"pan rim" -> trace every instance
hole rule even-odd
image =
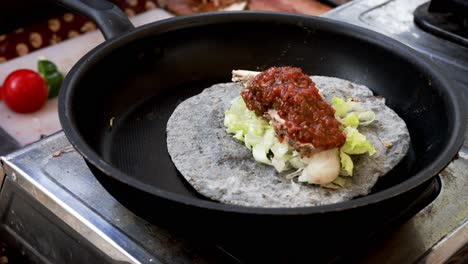
[[[85,159],[108,177],[150,194],[166,200],[207,210],[212,210],[243,214],[280,215],[293,215],[310,214],[348,210],[384,201],[413,189],[422,184],[436,175],[449,164],[453,157],[457,154],[463,143],[467,116],[463,109],[463,99],[457,92],[450,88],[452,84],[442,74],[435,71],[437,67],[427,59],[409,47],[395,40],[381,34],[362,27],[343,22],[321,17],[313,17],[305,15],[275,12],[239,11],[221,12],[214,12],[166,19],[154,22],[134,29],[122,35],[102,43],[89,52],[76,63],[65,78],[59,97],[59,117],[65,135],[73,146]],[[296,19],[300,21],[308,20],[322,26],[334,27],[333,32],[350,35],[386,49],[393,48],[393,52],[408,62],[429,73],[432,82],[438,84],[446,105],[452,108],[454,126],[449,136],[449,140],[434,162],[405,181],[379,192],[344,202],[308,207],[276,207],[272,208],[258,207],[249,207],[222,203],[185,196],[142,183],[103,160],[101,156],[88,145],[76,126],[71,121],[70,93],[74,91],[76,84],[86,72],[87,64],[97,62],[116,46],[121,47],[137,39],[144,38],[154,34],[154,29],[158,27],[162,28],[166,27],[170,30],[195,25],[209,25],[211,20],[221,18],[230,22],[244,19],[253,20],[264,19],[287,23],[291,20]]]

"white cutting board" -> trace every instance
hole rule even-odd
[[[37,62],[39,56],[43,56],[52,61],[56,64],[61,72],[67,73],[78,60],[90,50],[99,44],[104,40],[102,34],[98,31],[93,31],[85,34],[49,47],[33,52],[25,56],[14,59],[0,64],[0,84],[2,84],[7,75],[16,69],[25,68],[37,70]],[[13,112],[0,100],[0,127],[2,128],[22,145],[31,143],[40,139],[41,135],[49,135],[61,130],[57,109],[57,98],[48,101],[44,107],[39,111],[31,114],[20,114]],[[160,9],[154,9],[131,18],[132,23],[137,26],[151,22],[171,17],[173,16],[169,13]]]

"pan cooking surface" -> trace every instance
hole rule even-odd
[[[199,93],[205,88],[209,86],[208,84],[199,83],[191,86],[180,87],[180,89],[171,89],[164,94],[147,99],[129,108],[127,112],[115,117],[112,127],[104,138],[102,145],[102,151],[104,158],[126,173],[134,175],[146,183],[168,190],[182,194],[197,197],[201,197],[185,180],[180,174],[172,162],[167,150],[166,137],[166,124],[173,111],[179,103],[188,98]]]
[[[167,151],[166,134],[166,124],[177,105],[186,99],[199,93],[211,85],[202,83],[198,83],[170,89],[165,93],[144,100],[130,107],[126,112],[113,118],[112,125],[107,134],[103,139],[101,148],[104,158],[126,173],[133,176],[146,183],[170,191],[189,196],[208,199],[197,193],[189,183],[183,177],[174,165]],[[413,147],[411,146],[405,158],[376,185],[372,192],[387,188],[404,180],[408,172],[413,166],[416,158]]]

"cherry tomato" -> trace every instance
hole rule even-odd
[[[4,82],[1,90],[3,102],[12,110],[19,113],[28,113],[37,111],[43,106],[47,99],[48,90],[45,82],[39,74],[31,70],[25,69],[21,69],[13,72],[8,75]]]

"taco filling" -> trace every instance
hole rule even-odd
[[[331,106],[322,98],[314,82],[298,68],[290,67],[273,67],[263,72],[233,71],[233,80],[242,83],[245,88],[238,97],[233,100],[230,108],[226,111],[224,123],[228,132],[234,135],[236,139],[244,142],[246,147],[252,150],[253,155],[256,161],[271,165],[279,172],[292,169],[296,169],[293,173],[289,174],[287,178],[299,176],[297,181],[320,185],[331,188],[338,188],[344,185],[345,179],[338,176],[353,176],[353,163],[350,155],[367,153],[372,156],[375,152],[373,147],[357,129],[359,125],[369,125],[375,117],[374,112],[367,110],[357,102],[350,100],[346,102],[343,98],[333,97]]]

